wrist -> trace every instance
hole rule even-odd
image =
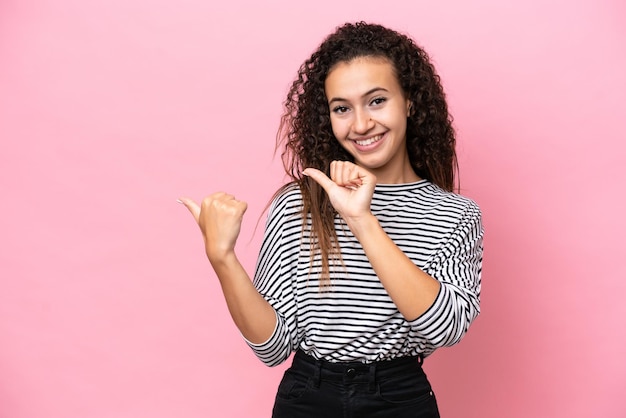
[[[345,220],[348,226],[357,239],[372,231],[380,228],[378,220],[373,214],[369,213],[365,215],[357,217],[347,218]]]
[[[237,261],[235,253],[233,249],[207,249],[206,254],[211,264],[216,271],[219,268],[225,267],[232,263]]]

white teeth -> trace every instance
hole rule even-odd
[[[358,145],[362,146],[366,146],[374,143],[378,141],[382,138],[382,135],[378,135],[368,139],[360,141],[355,141]]]

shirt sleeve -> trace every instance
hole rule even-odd
[[[257,345],[245,340],[260,360],[268,366],[275,366],[285,361],[298,345],[295,292],[298,254],[301,240],[302,226],[299,194],[293,191],[289,191],[277,197],[272,203],[269,210],[264,237],[255,271],[254,284],[258,291],[272,306],[276,312],[277,322],[273,333],[267,341]]]
[[[441,285],[439,293],[431,307],[423,314],[411,322],[412,329],[427,339],[435,347],[451,346],[459,342],[468,330],[470,325],[480,312],[480,298],[484,232],[482,222],[480,209],[474,202],[470,201],[458,224],[426,270],[428,274],[439,281]]]

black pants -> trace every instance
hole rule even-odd
[[[400,418],[439,418],[437,403],[429,382],[421,366],[421,359],[416,357],[407,357],[370,364],[356,363],[331,363],[317,360],[299,351],[294,356],[293,364],[286,372],[279,386],[273,411],[273,418],[381,418],[385,417]]]

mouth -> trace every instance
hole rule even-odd
[[[383,138],[382,134],[365,139],[355,140],[354,141],[355,143],[360,146],[368,146],[373,144],[379,141]]]

